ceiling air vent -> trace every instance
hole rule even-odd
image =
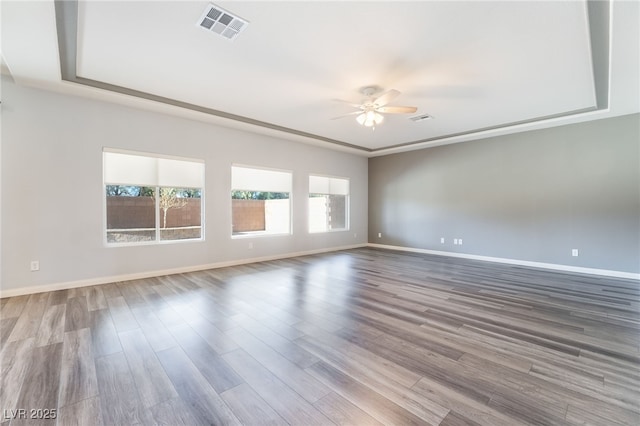
[[[433,118],[431,115],[427,114],[424,114],[416,116],[410,117],[408,119],[414,122],[418,122],[431,119]]]
[[[210,31],[230,40],[234,40],[240,32],[248,26],[248,22],[240,17],[236,16],[220,7],[213,4],[209,4],[196,25],[206,30]]]

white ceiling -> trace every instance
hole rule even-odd
[[[640,111],[638,18],[640,9],[637,1],[614,2],[608,34],[590,24],[586,1],[422,1],[404,2],[288,1],[219,1],[213,2],[251,23],[233,42],[200,28],[197,23],[209,1],[78,1],[77,24],[66,16],[59,26],[71,34],[72,43],[58,42],[53,1],[2,1],[2,54],[16,82],[217,122],[225,125],[372,155],[468,139]],[[358,91],[369,84],[402,92],[391,104],[419,107],[414,115],[390,115],[373,131],[357,124],[354,117],[332,120],[355,109],[338,99],[359,103],[364,97]],[[61,79],[60,47],[63,59],[76,59],[70,82]],[[609,85],[609,106],[595,95],[599,81]],[[610,81],[592,70],[601,62],[609,69]],[[434,119],[415,123],[407,118],[428,112]],[[595,50],[608,44],[609,59]]]

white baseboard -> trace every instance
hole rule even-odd
[[[268,256],[239,259],[200,265],[111,276],[25,287],[4,290],[0,290],[0,298],[10,297],[51,291],[67,289],[147,278],[174,274],[194,272],[198,271],[281,259],[366,247],[380,248],[384,249],[469,259],[531,267],[561,271],[606,276],[629,279],[640,280],[640,274],[618,271],[573,266],[520,260],[432,250],[370,243],[319,249]]]
[[[51,291],[68,289],[126,281],[168,275],[193,272],[252,263],[296,257],[351,249],[366,247],[366,243],[361,244],[327,248],[268,256],[240,259],[207,264],[160,270],[140,272],[136,273],[102,277],[73,281],[56,283],[3,290],[0,289],[0,298],[10,297]]]
[[[640,280],[640,273],[634,273],[619,271],[580,267],[558,264],[545,263],[505,258],[501,258],[460,253],[397,246],[368,243],[368,247],[378,248],[401,251],[427,254],[485,261],[490,262],[501,263],[545,269],[577,273],[606,276],[620,278]]]

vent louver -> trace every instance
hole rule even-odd
[[[410,117],[408,119],[414,122],[418,122],[431,119],[433,118],[431,115],[427,114],[424,114],[416,116]]]
[[[209,4],[196,25],[208,31],[218,34],[227,39],[234,40],[240,32],[244,30],[248,25],[248,21],[236,16],[222,8],[213,4]]]

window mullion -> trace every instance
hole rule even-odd
[[[155,190],[155,241],[158,242],[160,241],[160,207],[159,209],[160,203],[160,187],[156,185]]]

